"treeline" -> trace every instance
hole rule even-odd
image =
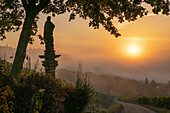
[[[138,97],[137,102],[141,104],[150,105],[162,108],[165,108],[170,110],[170,97],[148,97],[144,96],[142,97]]]

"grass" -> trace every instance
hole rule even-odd
[[[107,107],[101,108],[95,109],[97,110],[90,111],[86,111],[83,113],[121,113],[123,106],[121,104],[117,103],[114,102],[114,103]]]

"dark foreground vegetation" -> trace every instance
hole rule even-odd
[[[115,96],[104,94],[97,92],[94,91],[89,83],[87,76],[84,76],[79,73],[77,73],[77,78],[75,82],[73,83],[67,82],[61,79],[56,79],[41,72],[40,73],[30,69],[24,69],[22,74],[21,74],[16,77],[12,77],[10,76],[10,72],[12,64],[7,62],[3,60],[0,60],[0,113],[80,113],[82,112],[87,113],[96,112],[100,113],[104,112],[108,112],[112,111],[112,113],[117,113],[122,106],[119,104],[114,103]]]
[[[10,77],[10,72],[9,63],[6,62],[2,60],[0,60],[0,113],[13,113],[11,112],[18,113],[81,113],[86,107],[91,100],[93,94],[93,90],[88,82],[86,78],[81,78],[80,76],[75,83],[76,84],[69,83],[64,81],[60,79],[54,79],[54,78],[47,75],[41,74],[37,72],[35,73],[30,74],[30,75],[25,73],[21,74],[14,78]]]

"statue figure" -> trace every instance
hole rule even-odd
[[[55,70],[57,65],[58,67],[58,61],[55,60],[55,58],[57,58],[62,55],[55,55],[55,52],[53,42],[53,31],[55,26],[51,21],[51,17],[49,16],[48,15],[47,20],[45,23],[44,30],[44,35],[45,49],[47,49],[43,52],[45,52],[44,55],[40,55],[39,57],[41,58],[45,58],[45,60],[41,62],[44,64],[41,64],[45,67],[45,71],[47,75],[51,75],[51,76],[55,77]]]
[[[53,31],[55,26],[51,21],[51,17],[49,16],[48,15],[47,20],[45,23],[44,30],[44,39],[46,47],[46,49],[54,49],[50,47],[54,47],[50,45],[53,45]]]

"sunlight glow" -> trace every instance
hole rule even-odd
[[[136,52],[138,50],[134,47],[132,48],[131,49],[132,52]]]
[[[140,51],[139,45],[135,44],[132,44],[134,45],[130,45],[128,48],[127,53],[128,54],[131,56],[139,56],[140,54],[139,55]]]

